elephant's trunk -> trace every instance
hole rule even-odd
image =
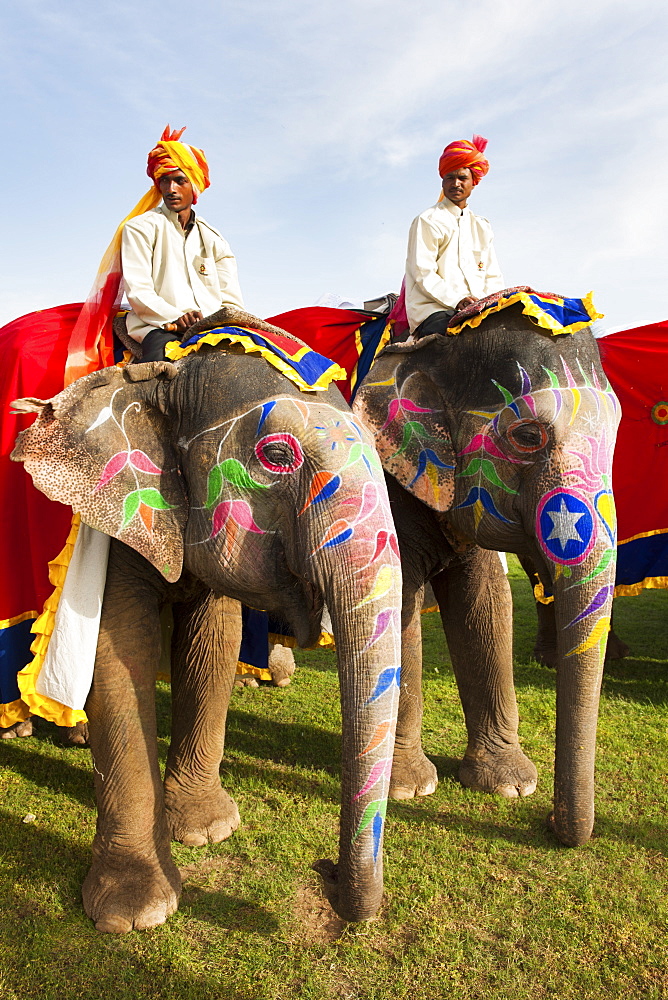
[[[385,602],[382,609],[366,606],[351,614],[331,605],[337,597],[333,594],[327,598],[337,647],[342,717],[342,794],[339,857],[338,865],[328,873],[321,864],[318,869],[323,875],[328,898],[338,914],[346,920],[357,921],[373,917],[380,906],[383,888],[382,846],[384,822],[393,752],[399,692],[400,650],[398,601]],[[400,579],[398,565],[395,576]]]
[[[587,842],[591,835],[594,821],[594,773],[598,708],[614,586],[614,559],[609,569],[580,585],[575,573],[569,577],[561,576],[555,582],[555,613],[558,655],[557,674],[557,708],[553,828],[560,841],[569,846],[578,846]],[[588,575],[585,571],[579,570],[579,580]],[[591,571],[591,561],[584,564]]]
[[[399,693],[401,653],[400,640],[401,571],[387,502],[379,485],[377,512],[359,528],[361,537],[351,551],[357,561],[346,566],[324,554],[319,568],[325,599],[330,612],[337,649],[342,713],[342,800],[338,865],[320,861],[316,867],[323,877],[325,891],[335,911],[345,920],[358,921],[372,917],[380,907],[383,885],[382,850],[384,822],[393,753]]]

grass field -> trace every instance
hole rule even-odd
[[[239,804],[243,824],[228,842],[206,848],[172,847],[185,882],[179,911],[162,928],[120,936],[98,934],[82,911],[79,886],[86,872],[95,822],[89,752],[55,746],[52,728],[43,723],[35,739],[0,741],[0,998],[41,1000],[169,998],[361,1000],[455,998],[660,998],[668,996],[668,592],[650,592],[616,602],[616,628],[633,653],[606,672],[601,709],[597,771],[597,821],[592,842],[576,850],[561,847],[545,829],[553,777],[554,673],[531,660],[535,617],[528,585],[513,563],[510,574],[516,602],[515,657],[522,741],[540,771],[536,794],[511,803],[464,790],[456,780],[457,761],[465,746],[462,717],[437,615],[425,615],[425,749],[437,765],[441,782],[433,797],[389,804],[385,859],[385,899],[380,917],[361,925],[341,925],[323,900],[311,862],[336,855],[340,747],[335,660],[332,653],[298,653],[300,667],[290,688],[234,691],[222,780]],[[169,688],[159,686],[160,754],[164,761],[168,739]]]

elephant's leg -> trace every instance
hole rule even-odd
[[[159,576],[140,556],[122,544],[112,541],[93,683],[86,705],[98,811],[97,829],[93,845],[93,863],[82,887],[84,908],[100,931],[122,932],[159,925],[176,909],[182,882],[172,859],[158,762],[155,708],[155,679],[160,652],[160,637],[158,597]]]
[[[477,548],[467,559],[448,568],[431,581],[438,601],[465,717],[468,735],[467,749],[459,771],[460,780],[466,787],[510,797],[527,796],[535,790],[537,779],[536,766],[522,753],[518,738],[518,716],[512,673],[512,599],[509,585],[497,554]]]
[[[630,648],[617,634],[614,629],[614,605],[611,613],[610,630],[608,634],[605,658],[606,662],[625,658],[631,652]]]
[[[553,600],[546,604],[536,600],[535,604],[538,622],[538,630],[533,651],[533,655],[537,662],[545,666],[555,669],[557,665],[557,633]],[[532,590],[539,581],[539,577],[534,563],[529,556],[519,555],[518,559],[530,583]]]
[[[438,779],[435,766],[424,754],[421,744],[421,735],[423,708],[422,687],[422,656],[421,613],[424,588],[412,586],[409,579],[404,578],[402,618],[402,643],[401,688],[389,797],[396,799],[404,799],[431,794],[436,790]]]
[[[241,639],[241,613],[239,603],[228,598],[215,598],[210,591],[199,590],[189,601],[174,606],[175,631],[172,646],[172,737],[165,777],[165,802],[169,826],[173,838],[189,846],[198,846],[227,839],[239,824],[239,813],[235,802],[221,787],[219,768],[223,753],[227,711],[233,684]]]

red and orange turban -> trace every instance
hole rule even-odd
[[[170,172],[180,169],[189,179],[195,190],[195,197],[193,201],[197,201],[197,195],[210,186],[208,163],[202,150],[179,141],[186,127],[172,131],[167,124],[160,139],[154,148],[148,154],[147,174],[153,181],[155,186],[159,191],[159,182],[161,177]]]
[[[489,163],[483,154],[487,145],[487,140],[480,135],[473,135],[472,141],[464,140],[453,141],[446,146],[439,160],[439,173],[442,178],[449,173],[464,168],[469,168],[472,174],[474,187],[486,175],[489,169]]]

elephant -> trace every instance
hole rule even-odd
[[[402,798],[434,792],[437,771],[421,750],[421,653],[419,617],[423,584],[430,581],[438,601],[466,720],[468,744],[458,775],[466,787],[513,796],[530,794],[536,788],[537,770],[520,749],[512,666],[512,608],[509,586],[493,549],[529,557],[554,594],[558,645],[554,806],[549,822],[560,841],[575,847],[590,838],[594,819],[594,761],[599,694],[614,583],[616,527],[610,465],[621,409],[602,368],[596,343],[589,327],[557,336],[536,326],[517,303],[483,317],[475,329],[464,327],[455,335],[433,335],[383,349],[352,403],[355,414],[372,431],[387,478],[403,567],[402,678],[390,796]]]
[[[12,458],[23,462],[38,489],[78,511],[84,524],[112,536],[92,686],[86,702],[98,814],[92,865],[83,884],[84,908],[99,930],[119,932],[161,924],[177,907],[181,879],[170,854],[170,836],[190,846],[226,839],[240,822],[235,802],[221,787],[219,769],[240,638],[239,602],[264,610],[290,627],[300,646],[316,643],[325,601],[336,638],[343,721],[341,832],[338,863],[317,862],[330,902],[344,920],[363,920],[376,913],[382,897],[382,842],[399,691],[401,570],[383,474],[370,434],[360,426],[336,388],[303,392],[260,356],[209,345],[175,362],[153,362],[103,369],[79,379],[50,400],[22,400],[14,404],[39,415],[19,436]],[[163,784],[158,767],[154,682],[160,654],[160,608],[172,603],[175,621],[172,651],[172,735]]]

